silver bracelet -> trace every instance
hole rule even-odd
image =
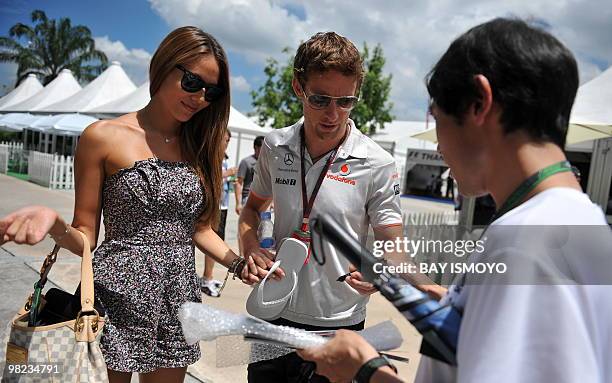
[[[242,270],[246,264],[246,259],[242,257],[239,256],[233,260],[228,268],[225,278],[218,292],[220,297],[220,295],[224,288],[227,282],[230,273],[234,273],[232,279],[234,280],[238,274],[239,274],[243,271]]]
[[[236,274],[236,272],[238,268],[241,263],[246,261],[243,257],[237,256],[239,257],[234,258],[228,268],[228,272]]]
[[[55,236],[50,233],[49,234],[49,235],[56,243],[62,240],[70,231],[71,227],[70,225],[66,225],[65,232],[59,235],[60,236]]]
[[[233,271],[233,275],[232,279],[240,278],[240,274],[241,274],[243,269],[246,264],[246,260],[245,258],[239,257],[239,260],[235,266]]]

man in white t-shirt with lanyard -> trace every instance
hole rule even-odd
[[[453,305],[462,315],[456,355],[457,365],[452,366],[423,354],[417,373],[416,382],[539,383],[612,382],[612,234],[600,207],[594,205],[582,191],[563,152],[571,108],[578,88],[578,69],[572,53],[549,33],[515,19],[497,19],[473,28],[455,40],[430,73],[427,82],[440,150],[449,165],[463,195],[478,196],[490,193],[499,207],[493,222],[484,234],[484,252],[470,256],[469,262],[503,262],[514,274],[462,275],[456,279],[441,303]],[[317,372],[337,381],[394,382],[400,379],[373,348],[354,332],[343,331],[323,347],[300,351],[300,356],[317,363]]]
[[[284,129],[276,130],[266,136],[255,170],[255,175],[248,200],[240,216],[239,228],[243,254],[249,258],[249,265],[254,275],[264,275],[272,263],[273,255],[260,248],[256,234],[259,221],[259,213],[272,199],[275,213],[274,234],[276,243],[295,234],[303,238],[308,236],[308,217],[322,211],[334,214],[356,238],[365,243],[370,225],[377,239],[395,239],[403,233],[399,196],[399,182],[393,157],[359,130],[349,118],[350,111],[356,104],[363,75],[363,70],[359,52],[349,40],[332,32],[316,34],[298,48],[294,63],[293,90],[303,104],[304,120]],[[312,330],[347,328],[358,330],[364,327],[368,295],[375,291],[371,284],[362,281],[360,273],[355,271],[347,279],[337,280],[350,271],[348,261],[330,248],[326,250],[327,262],[320,266],[311,256],[299,274],[298,285],[282,315],[274,323]],[[299,376],[302,360],[293,353],[285,357],[251,364],[248,371],[249,382],[289,382]],[[312,382],[327,381],[324,377],[314,376]]]

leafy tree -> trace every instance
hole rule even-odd
[[[81,81],[90,81],[96,77],[107,67],[108,59],[104,53],[95,49],[95,45],[90,29],[82,25],[72,26],[69,18],[48,19],[44,11],[36,10],[31,13],[32,26],[19,23],[12,26],[9,31],[9,37],[0,37],[0,62],[14,62],[18,64],[17,73],[17,85],[30,73],[36,74],[45,85],[54,79],[62,69],[70,69],[75,77]]]
[[[269,58],[264,69],[267,81],[257,90],[251,92],[252,102],[260,124],[270,123],[272,127],[279,128],[287,126],[298,120],[302,115],[302,104],[295,95],[291,86],[291,81],[293,77],[293,58],[291,54],[283,65],[273,58]],[[380,43],[375,47],[371,54],[367,44],[363,46],[362,57],[365,73],[360,93],[360,101],[351,112],[351,117],[363,133],[372,134],[383,127],[384,123],[392,121],[393,117],[391,111],[393,104],[388,101],[391,85],[391,75],[384,76],[383,71],[385,60]],[[285,48],[282,53],[289,54],[289,48]]]
[[[392,75],[383,76],[383,69],[386,61],[384,57],[382,47],[378,43],[370,55],[370,50],[365,42],[362,54],[362,59],[365,71],[365,75],[360,92],[360,101],[352,111],[351,116],[355,123],[364,133],[371,134],[376,133],[377,129],[383,129],[385,122],[391,122],[394,118],[391,112],[393,105],[388,99],[391,89],[391,83]]]
[[[302,115],[302,107],[301,103],[293,91],[291,83],[293,76],[293,61],[294,57],[291,54],[284,65],[280,65],[278,61],[272,58],[268,58],[264,71],[267,78],[265,83],[256,91],[251,91],[252,104],[255,108],[258,119],[260,125],[265,125],[270,121],[272,128],[281,128],[295,123]],[[289,48],[284,48],[282,52],[289,55]]]

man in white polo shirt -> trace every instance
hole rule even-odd
[[[274,236],[277,243],[284,238],[291,237],[296,229],[309,229],[302,226],[304,219],[322,212],[330,213],[342,222],[353,235],[365,243],[369,226],[372,226],[376,239],[394,239],[402,234],[398,178],[393,157],[369,138],[362,134],[349,118],[350,111],[356,103],[363,75],[363,70],[358,50],[349,40],[332,32],[316,34],[298,48],[294,63],[293,89],[303,104],[304,120],[289,127],[272,132],[265,138],[256,167],[250,195],[240,217],[239,230],[244,255],[250,258],[249,267],[260,276],[272,263],[273,256],[260,248],[256,234],[259,221],[259,212],[273,199],[275,209]],[[357,330],[364,327],[368,295],[375,291],[371,285],[362,281],[359,272],[353,272],[343,283],[337,279],[349,272],[349,262],[342,256],[327,247],[325,265],[320,265],[311,258],[300,272],[298,285],[289,304],[275,323],[312,330],[346,328]],[[277,359],[250,364],[248,372],[250,382],[280,382],[291,381],[300,375],[302,360],[294,353]],[[327,381],[324,377],[316,376],[311,381]]]

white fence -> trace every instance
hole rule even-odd
[[[23,149],[23,143],[19,142],[0,142],[0,173],[6,174],[9,169],[9,164],[11,161],[15,162],[20,155]]]
[[[74,189],[74,158],[71,156],[64,156],[33,151],[31,151],[28,158],[28,174],[30,181],[53,189]]]
[[[459,221],[459,211],[448,211],[446,212],[426,212],[406,213],[403,218],[405,225],[421,225],[425,226],[440,225],[458,225]]]
[[[424,241],[428,243],[427,250],[415,255],[413,261],[417,263],[435,264],[446,263],[464,262],[465,258],[453,256],[452,252],[448,251],[449,243],[458,243],[462,240],[471,239],[471,234],[464,229],[466,228],[459,225],[459,211],[451,211],[449,212],[433,212],[407,213],[403,214],[404,234],[408,239],[415,241]],[[430,278],[436,283],[443,285],[449,285],[453,280],[455,275],[449,272],[442,273],[427,273]]]
[[[18,150],[22,150],[23,148],[23,143],[21,142],[0,142],[0,146],[5,146],[11,149]]]
[[[9,154],[9,150],[8,147],[4,145],[0,145],[0,173],[6,174],[8,171]]]

